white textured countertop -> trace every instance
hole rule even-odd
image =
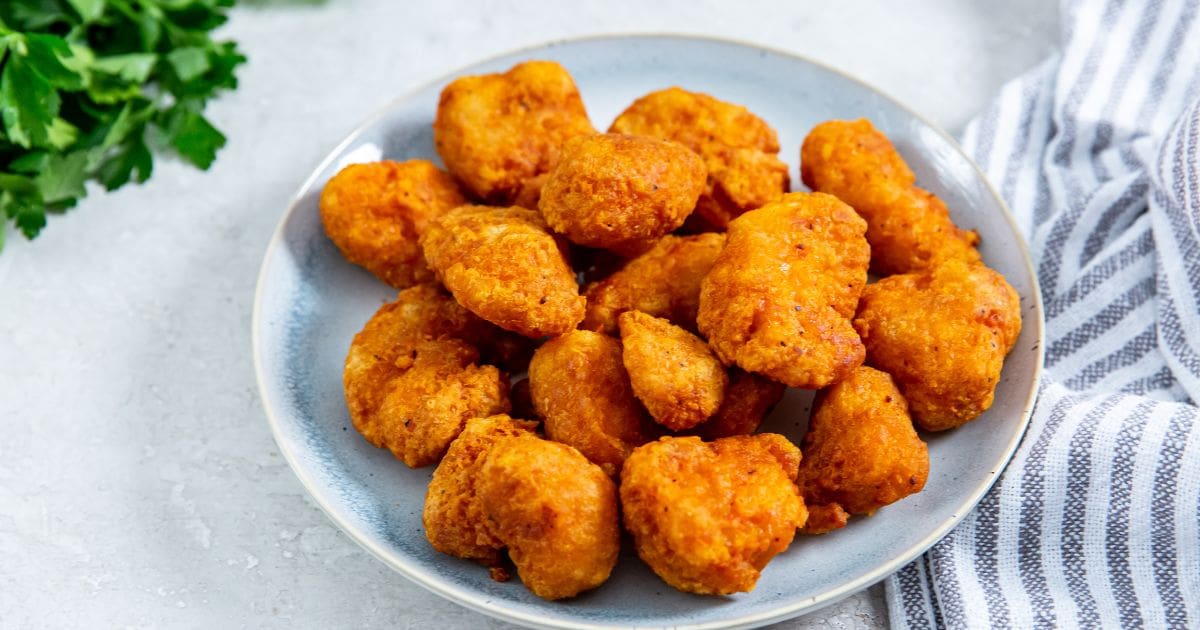
[[[363,118],[400,92],[485,56],[553,39],[612,32],[711,33],[808,55],[861,77],[954,132],[1005,82],[1049,55],[1057,38],[1057,8],[1047,0],[988,3],[957,0],[739,3],[691,0],[653,3],[577,2],[504,2],[357,0],[244,0],[222,35],[238,39],[251,61],[241,72],[242,87],[208,110],[230,141],[209,174],[161,159],[149,184],[106,195],[96,191],[67,217],[55,218],[34,244],[12,235],[0,258],[0,564],[0,627],[127,627],[451,628],[508,627],[431,595],[379,563],[340,533],[312,503],[275,448],[258,399],[251,358],[249,325],[257,270],[270,235],[291,194],[326,152]],[[881,586],[823,610],[780,625],[789,628],[854,628],[886,625]]]

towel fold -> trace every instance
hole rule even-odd
[[[1200,627],[1200,433],[1196,429],[1200,396],[1200,84],[1200,1],[1069,0],[1062,5],[1063,41],[1061,53],[1003,88],[997,100],[965,129],[963,144],[1010,206],[1031,247],[1045,305],[1047,355],[1039,399],[1027,434],[1002,478],[963,522],[925,555],[886,580],[890,622],[897,628],[960,627]]]

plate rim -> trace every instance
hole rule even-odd
[[[1032,281],[1031,310],[1036,316],[1030,322],[1023,316],[1023,326],[1034,325],[1036,347],[1032,383],[1021,410],[1018,428],[1003,449],[1003,465],[991,471],[947,520],[935,528],[920,541],[864,575],[837,588],[783,606],[727,620],[672,626],[679,630],[707,630],[754,627],[788,619],[825,607],[882,581],[941,541],[962,519],[974,509],[1007,468],[1027,431],[1038,399],[1044,365],[1044,311],[1039,279],[1026,240],[1007,204],[975,161],[964,151],[952,135],[888,93],[863,80],[833,66],[798,53],[737,38],[677,32],[635,31],[551,39],[480,57],[405,90],[389,100],[356,125],[323,158],[292,195],[267,244],[256,281],[251,323],[251,343],[258,394],[275,444],[312,500],[343,533],[373,556],[414,583],[454,603],[492,617],[532,628],[579,630],[596,630],[626,626],[599,624],[535,615],[511,609],[469,589],[454,586],[384,550],[366,535],[342,519],[283,442],[281,414],[274,409],[274,401],[267,388],[261,339],[264,285],[270,265],[283,240],[284,229],[306,192],[310,191],[318,176],[346,149],[402,102],[422,91],[463,74],[470,68],[504,58],[569,44],[602,41],[641,40],[667,40],[726,45],[761,51],[815,66],[873,92],[941,136],[972,169],[999,206],[1016,239],[1026,272]]]

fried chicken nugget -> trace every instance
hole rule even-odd
[[[349,262],[365,268],[385,283],[400,289],[419,283],[433,281],[433,275],[426,265],[418,239],[430,219],[467,202],[456,183],[449,175],[427,160],[385,161],[348,165],[327,182],[319,197],[319,212],[326,233]]]
[[[498,566],[501,561],[500,551],[505,545],[489,528],[480,502],[477,498],[477,487],[484,454],[502,438],[533,433],[537,422],[517,420],[503,414],[470,419],[461,433],[452,443],[432,476],[425,498],[423,521],[428,541],[438,551],[461,558],[476,560],[487,566]]]
[[[703,340],[665,320],[636,311],[626,311],[619,319],[623,350],[622,359],[629,376],[634,394],[644,405],[656,422],[674,431],[688,429],[706,420],[718,410],[723,400],[728,379],[724,367]]]
[[[516,65],[504,73],[460,77],[445,87],[441,94],[433,127],[435,147],[450,172],[461,181],[472,194],[488,203],[535,208],[546,175],[557,161],[561,145],[571,137],[595,132],[589,120],[578,90],[570,74],[560,64],[549,61],[528,61]]]
[[[578,285],[560,243],[549,232],[538,212],[516,207],[506,208],[463,206],[443,215],[430,223],[421,238],[421,244],[430,267],[461,304],[476,315],[501,327],[532,338],[561,334],[574,328],[583,317],[586,301],[578,292]]]
[[[633,256],[647,251],[658,238],[678,228],[692,211],[703,188],[706,174],[704,163],[696,154],[680,144],[649,137],[614,134],[598,134],[572,138],[563,145],[560,160],[548,176],[538,206],[548,225],[575,243],[590,247],[607,249],[622,255]]]
[[[888,374],[862,365],[844,379],[819,393],[815,402],[808,429],[802,443],[803,456],[798,479],[806,504],[815,512],[815,506],[824,506],[835,515],[833,522],[814,522],[810,533],[822,531],[844,519],[837,515],[838,509],[850,514],[871,514],[880,508],[922,490],[929,473],[928,449],[913,427],[906,400]]]
[[[658,317],[665,317],[675,324],[689,330],[695,330],[701,281],[707,275],[725,243],[725,234],[707,233],[691,236],[665,235],[647,252],[631,260],[608,278],[588,285],[585,291],[588,306],[580,328],[611,334],[615,333],[618,326],[617,319],[624,311],[637,310]]]
[[[699,329],[725,364],[734,364],[794,387],[817,389],[839,380],[864,361],[864,348],[850,322],[867,275],[869,248],[863,235],[867,225],[851,208],[833,196],[819,193],[789,193],[780,199],[745,214],[730,223],[727,244],[702,283],[698,321]]]
[[[475,485],[489,528],[505,545],[523,583],[536,595],[551,600],[566,598],[597,587],[607,580],[618,559],[620,533],[616,486],[607,474],[570,446],[541,439],[531,433],[501,439],[484,454]]]
[[[731,220],[745,212],[762,206],[778,198],[789,189],[788,166],[777,157],[780,147],[776,133],[767,123],[744,107],[721,101],[709,95],[672,87],[645,95],[632,104],[616,118],[608,131],[662,138],[682,144],[703,157],[708,173],[704,191],[697,203],[696,214],[715,229],[723,230]]]
[[[713,416],[695,427],[691,433],[708,440],[712,440],[739,435],[748,435],[756,432],[762,422],[784,395],[787,386],[758,375],[734,368],[728,371],[728,383],[722,404]]]
[[[775,555],[785,550],[807,518],[805,505],[794,482],[802,454],[784,437],[773,433],[725,438],[707,444],[696,437],[665,437],[636,449],[628,458],[621,474],[620,494],[625,526],[633,537],[639,556],[666,582],[680,591],[720,595],[753,590],[762,569]]]
[[[353,425],[373,446],[387,448],[413,468],[436,462],[469,417],[508,411],[508,379],[492,365],[475,365],[480,353],[468,341],[482,339],[499,330],[471,315],[435,285],[425,284],[402,290],[396,300],[381,307],[352,341],[344,366],[343,381],[347,404]]]
[[[414,349],[411,358],[401,357],[398,361],[411,361],[411,366],[389,383],[389,389],[373,418],[375,422],[364,426],[359,430],[373,445],[386,447],[409,466],[415,468],[437,463],[470,418],[509,411],[507,378],[494,366],[476,364],[480,356],[474,347],[458,339],[441,339],[420,342]]]
[[[917,273],[891,276],[866,287],[854,323],[867,349],[869,364],[891,374],[906,397],[915,421],[926,430],[939,431],[957,427],[977,417],[991,406],[1004,361],[1021,331],[1020,297],[1002,275],[982,265],[951,259],[932,269]]]
[[[577,330],[546,342],[536,351],[528,369],[532,400],[549,438],[572,446],[611,475],[619,471],[624,460],[635,447],[657,437],[657,430],[634,395],[622,358],[622,348],[619,340],[597,333]]]
[[[809,535],[816,535],[828,533],[846,527],[850,516],[838,503],[828,504],[806,504],[808,511],[808,519],[799,532]]]
[[[981,260],[975,247],[979,241],[978,233],[960,229],[951,221],[946,205],[935,195],[915,185],[915,176],[888,139],[865,118],[854,121],[833,120],[819,124],[807,136],[801,149],[802,179],[812,190],[833,194],[852,206],[868,223],[867,238],[871,247],[871,270],[878,275],[905,273],[924,269],[950,258],[973,262]]]

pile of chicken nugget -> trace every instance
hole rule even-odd
[[[767,563],[802,534],[825,534],[924,488],[930,457],[917,429],[940,432],[962,425],[989,409],[1005,358],[1020,331],[1019,297],[1002,275],[981,264],[977,233],[955,226],[943,201],[921,187],[893,145],[866,120],[825,122],[815,126],[800,148],[802,182],[814,192],[792,192],[775,130],[745,107],[675,87],[647,94],[628,106],[603,134],[594,129],[572,77],[557,63],[531,60],[502,73],[459,78],[443,88],[433,126],[436,148],[446,171],[423,159],[348,165],[326,184],[319,202],[324,229],[346,258],[400,291],[353,338],[343,371],[351,422],[364,438],[414,468],[437,465],[424,504],[425,534],[437,551],[482,563],[500,580],[515,572],[530,591],[548,600],[571,597],[605,583],[617,562],[623,527],[643,561],[668,584],[682,591],[709,595],[751,591]],[[818,390],[800,447],[782,435],[755,431],[788,387]]]

